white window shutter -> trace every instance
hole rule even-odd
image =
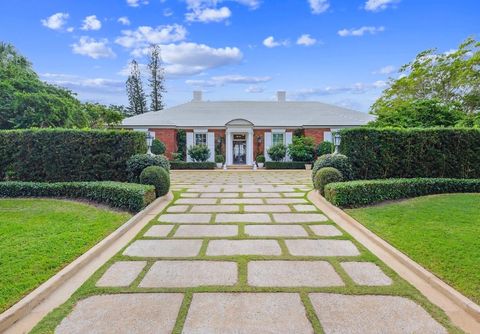
[[[214,133],[212,132],[208,132],[207,135],[207,145],[210,151],[210,158],[207,160],[213,162],[215,161],[215,146]]]
[[[325,132],[324,133],[324,141],[333,142],[332,137],[332,132],[328,131],[327,131]]]
[[[267,161],[269,161],[271,160],[268,154],[268,150],[272,145],[272,133],[270,132],[265,132],[264,145],[264,155]]]
[[[288,144],[289,146],[292,142],[292,132],[286,132],[285,135],[285,144],[288,150]],[[286,159],[284,160],[289,161],[291,161],[291,159],[289,155],[288,154],[287,152]]]
[[[192,162],[192,161],[188,154],[188,149],[192,146],[194,145],[194,133],[192,132],[187,132],[186,135],[186,146],[187,152],[186,156],[187,158],[187,162]]]

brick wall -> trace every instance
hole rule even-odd
[[[177,147],[176,136],[177,132],[176,129],[149,129],[149,131],[155,132],[155,138],[161,141],[165,144],[166,148],[166,150],[165,154],[168,159],[172,159],[172,153],[176,152],[177,151]]]
[[[329,128],[307,128],[305,129],[304,130],[305,136],[312,137],[313,137],[315,141],[315,145],[317,145],[322,142],[324,141],[324,133],[327,132],[331,131],[331,129]]]

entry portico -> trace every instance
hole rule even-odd
[[[178,149],[178,140],[177,135],[181,129],[186,132],[186,147],[202,144],[208,146],[210,151],[209,161],[215,161],[215,154],[223,154],[227,165],[252,165],[258,155],[264,155],[267,161],[271,159],[268,154],[269,148],[273,145],[281,143],[287,146],[291,143],[295,131],[300,131],[306,136],[314,137],[315,144],[325,141],[331,141],[331,133],[338,129],[363,125],[374,119],[372,115],[320,102],[304,101],[287,101],[285,92],[277,92],[277,101],[203,101],[202,93],[198,91],[194,93],[193,101],[163,110],[150,112],[125,119],[121,127],[142,131],[151,131],[155,137],[165,143],[167,157],[171,157]],[[190,161],[188,153],[185,160]]]

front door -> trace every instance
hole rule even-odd
[[[247,147],[246,140],[246,135],[244,134],[234,134],[233,137],[233,163],[236,164],[246,164],[246,151]]]

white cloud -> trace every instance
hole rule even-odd
[[[165,65],[165,72],[167,76],[182,76],[199,74],[207,70],[224,66],[238,63],[243,59],[243,55],[239,49],[235,47],[213,48],[203,44],[191,43],[182,43],[178,44],[174,44],[160,45],[162,54],[162,59]],[[128,75],[129,69],[127,64],[118,74],[123,75]],[[148,47],[137,51],[144,55],[148,53]],[[141,70],[147,65],[139,64]]]
[[[97,19],[96,15],[90,15],[92,16],[87,16],[83,21],[83,26],[82,24],[81,30],[86,30],[84,31],[93,30],[97,30],[101,29],[102,25],[100,21]]]
[[[47,18],[41,20],[42,25],[50,29],[54,30],[58,30],[62,28],[66,23],[69,17],[69,13],[63,13],[59,12],[59,13],[54,14]]]
[[[262,93],[266,90],[262,87],[256,86],[250,86],[244,90],[246,91],[244,92],[251,93]]]
[[[231,10],[227,7],[222,7],[217,9],[215,8],[193,9],[192,12],[186,13],[186,20],[192,22],[201,22],[205,23],[212,22],[220,22],[227,19],[231,16]]]
[[[375,74],[379,74],[388,75],[395,72],[396,71],[396,67],[392,65],[387,65],[373,72]]]
[[[150,2],[147,0],[126,0],[128,6],[133,7],[139,7],[141,5],[146,5]]]
[[[112,49],[108,45],[108,40],[104,39],[96,40],[92,38],[86,36],[82,36],[77,43],[71,44],[73,53],[82,55],[90,57],[94,59],[105,58],[113,58],[116,56]]]
[[[302,34],[297,40],[297,45],[307,46],[311,46],[317,43],[317,41],[314,37],[313,39],[309,34]]]
[[[167,8],[163,10],[163,14],[165,17],[169,17],[173,15],[175,13],[169,8]]]
[[[122,23],[120,24],[125,25],[127,26],[131,24],[131,23],[128,17],[127,16],[123,16],[118,18],[117,22]]]
[[[74,27],[69,27],[65,30],[68,32],[73,32],[74,31]]]
[[[188,31],[182,26],[177,24],[172,25],[160,26],[154,28],[149,26],[141,26],[134,30],[123,30],[122,35],[115,40],[116,43],[126,48],[134,48],[138,50],[135,53],[141,52],[143,48],[147,47],[151,44],[162,44],[181,41],[185,39]]]
[[[186,83],[193,86],[204,87],[223,86],[227,84],[254,84],[267,82],[272,80],[272,77],[268,76],[257,77],[255,76],[231,75],[225,75],[223,76],[215,76],[207,80],[187,80]]]
[[[376,12],[384,10],[391,6],[392,6],[399,2],[401,0],[368,0],[365,4],[364,9],[368,11],[371,11]]]
[[[387,87],[387,82],[380,80],[372,83],[364,83],[360,82],[352,85],[336,86],[328,86],[319,88],[315,88],[299,90],[292,92],[292,96],[298,99],[306,99],[310,97],[319,96],[324,96],[344,94],[362,94],[374,90],[379,89],[383,89]]]
[[[328,0],[308,0],[311,10],[313,14],[319,14],[323,13],[329,9],[330,5]]]
[[[280,46],[288,46],[289,42],[288,40],[280,41],[276,41],[274,37],[273,36],[269,36],[263,40],[263,45],[268,48],[272,48]]]
[[[386,29],[382,26],[378,27],[370,26],[363,26],[363,27],[356,29],[343,29],[338,31],[338,35],[342,37],[353,36],[362,36],[367,33],[371,34],[373,35],[383,31]]]

